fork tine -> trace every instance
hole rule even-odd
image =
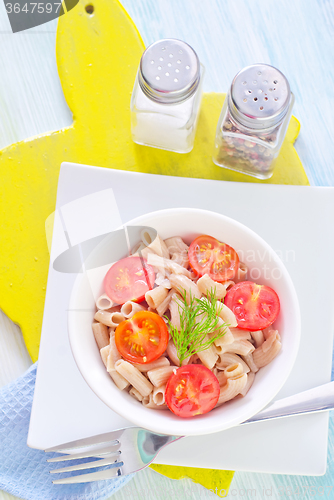
[[[83,483],[100,480],[110,479],[121,475],[121,471],[119,467],[115,467],[110,469],[76,476],[70,477],[64,479],[60,479],[53,481],[52,480],[53,484],[64,484]]]
[[[89,451],[74,453],[76,454],[71,454],[55,457],[47,460],[47,462],[59,462],[83,458],[92,457],[103,455],[118,454],[120,453],[119,449],[121,445],[119,443],[115,445],[107,448],[106,447],[100,448],[93,448]]]
[[[111,458],[107,458],[98,460],[91,462],[78,464],[73,466],[65,467],[63,468],[50,470],[50,474],[68,472],[79,470],[89,469],[117,463],[124,463],[122,462],[117,462],[114,457],[109,457]]]
[[[78,440],[76,440],[46,449],[45,452],[58,452],[64,450],[77,448],[81,448],[87,446],[100,444],[105,443],[110,443],[114,441],[118,441],[118,439],[123,433],[125,429],[121,429],[115,431],[85,438]]]

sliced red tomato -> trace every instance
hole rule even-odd
[[[155,278],[155,274],[152,266],[148,265],[145,260],[136,256],[135,256],[122,259],[113,264],[107,273],[104,280],[104,286],[106,294],[110,297],[111,300],[118,304],[124,304],[127,300],[137,301],[139,302],[144,299],[145,293],[153,288]]]
[[[152,362],[161,356],[166,349],[169,338],[169,334],[168,329],[164,321],[158,314],[147,311],[140,311],[131,318],[120,323],[115,332],[115,340],[116,346],[122,357],[130,362],[143,364]]]
[[[271,288],[267,286],[258,284],[248,281],[244,281],[236,284],[229,289],[225,297],[225,305],[231,309],[235,315],[238,323],[239,328],[255,331],[264,329],[271,325],[276,319],[279,313],[280,307],[280,302],[277,293]]]
[[[213,281],[221,282],[233,279],[239,267],[239,259],[235,250],[230,246],[210,236],[205,235],[201,235],[194,240],[191,244],[188,251],[189,262],[191,267],[199,277],[200,277],[207,273]]]
[[[167,383],[165,393],[165,399],[168,406],[172,412],[181,417],[185,418],[207,413],[214,408],[218,400],[220,392],[220,386],[217,378],[209,369],[202,365],[190,364],[178,368],[175,374],[171,375]]]

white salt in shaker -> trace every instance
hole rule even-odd
[[[260,179],[270,178],[290,120],[294,99],[287,78],[277,69],[269,65],[261,64],[256,64],[245,68],[235,76],[225,100],[217,127],[213,160],[217,165],[244,173]]]
[[[163,39],[152,44],[144,52],[141,59],[131,99],[131,128],[133,141],[139,144],[163,149],[181,153],[189,153],[193,147],[201,100],[204,68],[201,64],[195,51],[185,42],[174,39]]]

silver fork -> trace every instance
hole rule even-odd
[[[53,481],[54,484],[65,484],[89,482],[108,479],[136,472],[148,466],[165,446],[184,437],[157,434],[138,427],[131,427],[63,444],[44,451],[49,452],[62,452],[68,454],[48,459],[48,462],[60,462],[88,458],[95,458],[92,462],[81,463],[63,468],[50,470],[50,473],[63,473],[111,465],[111,468],[95,472],[65,478]],[[334,408],[334,381],[304,392],[274,402],[264,410],[242,424],[296,415],[325,411]]]

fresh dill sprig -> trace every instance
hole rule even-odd
[[[176,347],[180,365],[187,357],[207,349],[219,338],[225,334],[228,325],[225,323],[219,326],[220,320],[218,315],[220,311],[219,306],[220,302],[216,297],[216,293],[215,288],[208,293],[208,297],[200,299],[195,298],[190,294],[189,305],[186,299],[186,291],[182,295],[182,299],[179,300],[178,307],[180,318],[180,329],[176,328],[167,317],[170,333]],[[206,335],[211,334],[209,339]]]

